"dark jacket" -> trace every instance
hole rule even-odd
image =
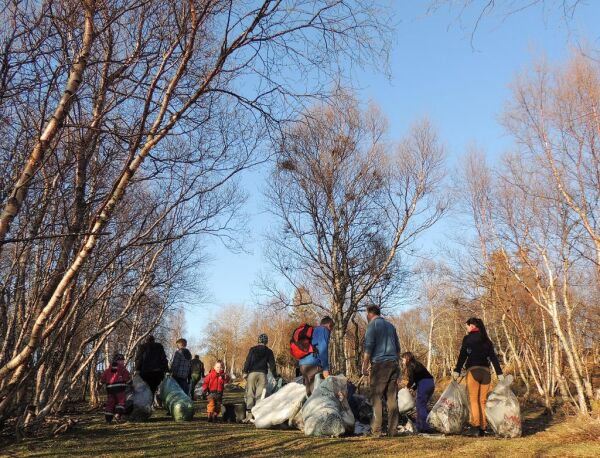
[[[274,378],[276,375],[276,371],[274,355],[271,349],[265,345],[259,344],[250,349],[244,365],[243,372],[247,374],[253,372],[261,372],[266,374],[269,368]]]
[[[202,379],[205,375],[205,370],[203,362],[198,358],[193,358],[191,361],[191,366],[192,374],[197,373]]]
[[[408,388],[413,389],[417,387],[418,382],[424,379],[433,379],[433,377],[423,364],[418,361],[416,361],[414,365],[410,365],[407,367],[408,381]]]
[[[455,371],[460,373],[464,364],[467,369],[474,366],[489,367],[491,361],[497,375],[503,374],[496,354],[493,345],[490,341],[484,342],[481,332],[474,331],[465,336],[463,340],[458,360],[456,366]]]
[[[135,370],[141,373],[160,372],[165,373],[168,369],[168,361],[163,346],[159,343],[155,342],[149,343],[147,342],[139,347],[135,360]]]
[[[192,356],[190,352],[187,348],[181,348],[176,351],[173,356],[170,369],[172,376],[179,379],[190,380],[192,371],[191,368],[191,364]]]

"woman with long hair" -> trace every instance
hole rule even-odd
[[[402,362],[408,377],[408,382],[407,387],[411,390],[416,391],[416,408],[417,414],[416,425],[418,431],[424,433],[431,432],[431,429],[427,423],[427,405],[433,393],[435,386],[433,377],[421,362],[417,361],[414,355],[410,352],[406,352],[401,355]]]
[[[483,436],[487,427],[485,408],[488,393],[490,388],[491,378],[490,363],[492,364],[497,375],[500,380],[504,378],[493,344],[489,338],[483,321],[478,318],[469,318],[466,323],[468,333],[463,339],[461,348],[457,363],[452,375],[454,380],[457,380],[464,365],[467,371],[466,381],[470,407],[470,424],[473,428],[477,428],[479,436]]]

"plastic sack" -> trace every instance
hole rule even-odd
[[[273,394],[283,387],[283,379],[280,377],[274,378],[269,372],[267,375],[266,394],[266,396],[269,396]]]
[[[371,429],[370,424],[362,423],[358,421],[355,423],[354,430],[354,435],[367,435],[371,433]]]
[[[520,411],[520,406],[517,398],[510,388],[513,379],[512,375],[507,375],[505,379],[499,382],[489,396],[486,403],[486,416],[489,424],[497,436],[511,438],[520,437],[522,433],[522,427]]]
[[[132,380],[133,390],[133,394],[132,398],[133,404],[131,413],[129,419],[135,421],[143,421],[148,419],[152,414],[153,395],[151,389],[139,375],[134,375]]]
[[[398,391],[397,399],[398,403],[398,407],[399,413],[404,413],[409,411],[415,408],[415,399],[408,388],[403,388]]]
[[[332,437],[338,437],[346,433],[353,433],[354,429],[355,419],[347,399],[347,379],[343,376],[331,376],[326,379],[321,381],[302,407],[302,413],[305,435]]]
[[[201,378],[196,385],[193,393],[194,399],[199,400],[203,396],[204,392],[203,386],[204,378]]]
[[[460,434],[469,417],[469,409],[466,388],[455,381],[452,381],[442,394],[427,417],[427,422],[435,429],[445,434]]]
[[[296,415],[306,395],[306,390],[304,385],[296,383],[289,383],[283,387],[273,395],[257,402],[251,411],[255,420],[254,423],[257,428],[269,428],[287,422]]]
[[[403,425],[398,425],[397,432],[398,430],[398,434],[405,435],[412,435],[417,433],[417,430],[413,422],[409,419],[407,419],[405,424]]]
[[[161,383],[159,389],[162,402],[166,409],[176,421],[191,421],[194,414],[194,408],[193,403],[189,396],[183,391],[177,382],[167,375]]]

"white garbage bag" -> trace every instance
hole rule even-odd
[[[517,398],[510,388],[513,381],[513,375],[507,375],[504,380],[499,382],[489,396],[486,403],[486,416],[489,423],[496,435],[503,437],[511,438],[520,437],[522,432],[522,427],[520,411],[520,406]]]
[[[403,388],[399,390],[397,395],[398,401],[398,409],[400,414],[407,412],[415,408],[415,399],[408,388]]]
[[[129,416],[130,420],[137,421],[135,420],[142,421],[148,419],[152,413],[153,395],[151,389],[141,377],[138,374],[134,375],[132,380],[133,390],[133,408],[132,412]]]
[[[258,428],[269,428],[286,422],[296,414],[306,395],[306,390],[303,384],[293,383],[293,382],[284,386],[278,391],[271,396],[259,401],[252,409],[252,414],[255,420],[254,424]]]
[[[351,433],[354,431],[355,419],[347,399],[347,378],[343,376],[331,376],[326,379],[321,381],[302,407],[302,413],[305,435],[334,437],[338,437],[346,433]]]
[[[445,434],[460,434],[469,417],[469,408],[466,388],[455,381],[451,382],[434,406],[427,418],[427,422],[435,429]]]

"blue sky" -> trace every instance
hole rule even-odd
[[[492,160],[510,147],[510,140],[497,121],[510,95],[509,85],[517,73],[542,56],[551,62],[565,61],[572,49],[581,45],[600,50],[600,1],[591,0],[586,4],[580,4],[573,17],[566,21],[558,2],[550,0],[545,8],[537,6],[507,17],[500,11],[484,19],[470,42],[477,8],[466,12],[461,21],[457,20],[458,10],[442,9],[432,14],[426,14],[427,1],[403,0],[395,8],[399,23],[390,60],[391,78],[370,69],[357,73],[355,83],[361,101],[374,100],[389,118],[391,139],[400,139],[412,122],[424,116],[428,116],[439,131],[441,139],[447,147],[449,167],[457,164],[466,148],[472,144],[483,147]],[[256,170],[243,177],[242,183],[250,196],[245,211],[248,215],[248,253],[232,253],[215,241],[209,241],[208,250],[213,259],[202,273],[208,298],[202,303],[192,298],[186,312],[188,335],[199,337],[208,319],[221,307],[233,303],[252,306],[255,299],[253,285],[259,273],[268,269],[262,253],[262,232],[273,222],[263,209],[262,188],[266,170]],[[425,242],[449,230],[452,222],[446,221],[433,228]]]

